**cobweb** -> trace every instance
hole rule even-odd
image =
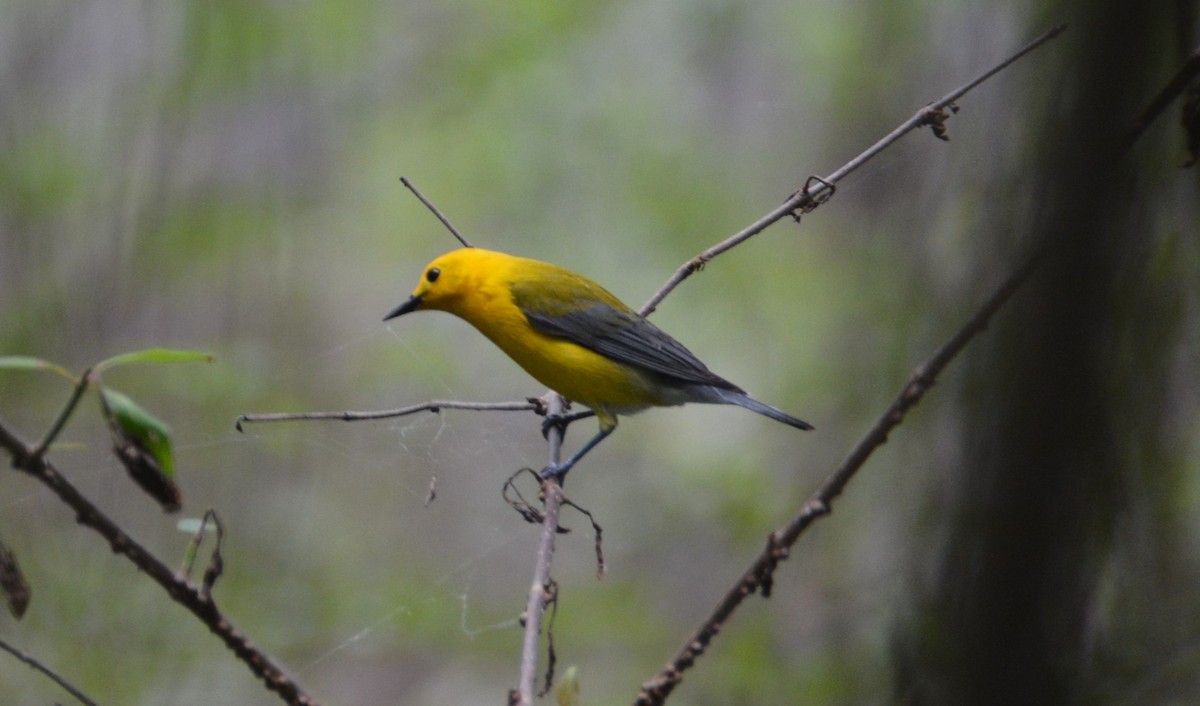
[[[528,524],[501,499],[501,485],[520,468],[540,469],[547,457],[539,419],[530,413],[451,410],[355,424],[334,420],[250,424],[240,434],[232,425],[239,413],[394,408],[436,398],[493,402],[517,400],[545,391],[496,352],[485,366],[439,366],[428,361],[432,347],[381,330],[309,355],[265,365],[251,353],[217,351],[220,370],[193,368],[167,384],[152,374],[108,380],[171,425],[184,509],[177,515],[164,515],[132,486],[122,467],[108,456],[108,434],[92,410],[86,410],[66,428],[63,441],[80,447],[51,453],[66,477],[168,566],[179,566],[192,533],[183,530],[212,507],[225,528],[224,572],[212,591],[216,603],[231,620],[307,688],[334,702],[351,702],[330,686],[363,663],[411,664],[413,652],[434,655],[460,674],[486,659],[509,673],[520,651],[520,615],[525,605],[539,528]],[[163,643],[163,620],[187,620],[153,587],[97,547],[97,538],[64,521],[56,500],[36,484],[11,476],[0,499],[7,537],[25,556],[45,558],[47,566],[71,568],[71,582],[86,593],[132,587],[153,602],[142,620],[96,619],[116,630],[141,630],[126,641],[135,646]],[[228,655],[201,640],[170,648],[188,651],[187,657],[149,648],[151,657],[198,674],[210,673],[200,662],[231,669]],[[376,365],[386,360],[392,377],[366,376],[359,366]],[[469,329],[462,340],[477,348],[491,345]],[[197,560],[197,577],[208,560],[206,545]],[[22,420],[21,429],[37,429],[37,421]],[[285,400],[281,405],[256,403],[256,399]],[[398,687],[386,681],[380,692]]]
[[[289,581],[336,585],[335,596],[297,601],[298,606],[316,605],[313,613],[274,610],[265,620],[321,622],[325,627],[303,637],[306,652],[289,671],[303,681],[337,665],[336,659],[401,647],[417,625],[423,637],[432,631],[447,652],[497,631],[512,631],[514,649],[496,658],[511,662],[519,641],[519,620],[533,558],[528,550],[535,532],[504,504],[499,491],[503,480],[520,468],[544,466],[546,449],[539,431],[539,420],[528,412],[487,412],[447,410],[369,422],[307,421],[248,425],[245,435],[227,431],[208,439],[193,438],[180,446],[180,455],[204,452],[236,458],[271,453],[270,463],[253,466],[248,490],[235,482],[212,497],[217,510],[230,503],[229,493],[270,498],[275,526],[266,540],[289,543],[282,552],[305,565],[284,568]],[[390,358],[397,374],[385,384],[386,394],[367,388],[362,399],[389,398],[385,405],[349,403],[356,410],[398,407],[434,399],[505,401],[542,393],[533,381],[506,362],[499,385],[490,369],[460,377],[424,359],[430,348],[412,345],[393,329],[337,345],[296,366],[277,368],[266,385],[287,388],[313,376],[336,374],[365,358]],[[267,594],[276,578],[240,561],[234,544],[225,560],[230,571],[249,572],[238,581],[255,583]],[[239,526],[239,518],[254,514],[254,505],[235,501],[227,530],[236,537],[249,531],[257,541],[257,527]],[[218,473],[235,477],[243,472],[228,467]],[[321,410],[340,410],[338,403],[321,403]],[[354,400],[353,388],[339,399]]]

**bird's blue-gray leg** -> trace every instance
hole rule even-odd
[[[581,458],[615,430],[616,424],[608,426],[602,426],[600,431],[592,438],[578,451],[564,462],[545,467],[540,474],[544,478],[556,478],[561,482],[567,473]]]

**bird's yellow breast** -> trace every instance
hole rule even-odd
[[[572,400],[592,408],[603,419],[619,413],[626,414],[653,406],[673,403],[662,399],[649,375],[635,367],[615,361],[575,343],[543,333],[534,328],[514,301],[512,287],[517,278],[538,277],[534,262],[497,253],[500,257],[475,267],[476,277],[464,290],[465,294],[443,308],[469,322],[537,380]]]

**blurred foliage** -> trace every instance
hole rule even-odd
[[[232,619],[324,703],[496,704],[516,681],[523,603],[537,534],[500,501],[499,484],[515,469],[545,462],[536,418],[451,411],[369,424],[287,424],[232,430],[241,412],[390,408],[431,398],[501,400],[541,394],[539,386],[461,322],[433,314],[384,326],[379,319],[409,291],[421,266],[454,242],[397,181],[407,175],[477,244],[558,262],[595,278],[636,307],[683,261],[773,208],[813,174],[833,170],[918,109],[1045,29],[1043,11],[984,3],[690,3],[306,2],[76,3],[17,0],[0,8],[0,353],[54,359],[73,369],[123,351],[157,345],[214,351],[217,364],[153,375],[113,370],[108,381],[170,423],[189,518],[216,507],[226,526],[226,569],[213,594]],[[1050,79],[1071,72],[1051,46],[969,95],[949,124],[951,143],[914,133],[844,183],[830,203],[797,225],[783,222],[687,281],[653,316],[721,374],[818,427],[802,436],[728,409],[656,410],[630,420],[573,475],[571,494],[604,525],[609,574],[597,582],[587,522],[562,539],[555,572],[562,590],[557,633],[560,664],[578,665],[582,704],[625,703],[682,642],[741,571],[767,535],[810,493],[893,396],[914,365],[944,340],[1014,264],[1035,195],[1024,189]],[[993,337],[985,336],[956,364],[780,570],[774,596],[733,619],[671,704],[888,702],[893,695],[891,634],[920,624],[913,587],[936,573],[950,496],[970,482],[963,464],[969,422],[992,403],[984,384]],[[1163,197],[1147,209],[1145,278],[1165,293],[1151,317],[1129,312],[1119,368],[1136,377],[1141,340],[1162,351],[1167,377],[1146,388],[1145,405],[1162,404],[1161,435],[1129,447],[1130,493],[1141,505],[1122,520],[1140,530],[1114,549],[1098,591],[1098,645],[1112,664],[1104,694],[1173,694],[1169,676],[1196,662],[1184,639],[1200,626],[1188,604],[1200,558],[1200,487],[1195,478],[1200,360],[1195,179],[1177,170],[1184,140],[1164,123],[1145,136],[1146,179]],[[4,473],[0,530],[36,596],[22,623],[3,618],[5,639],[50,664],[103,704],[277,703],[220,645],[25,477]],[[184,555],[189,537],[142,498],[131,499],[100,419],[74,419],[61,438],[85,448],[54,453],[65,474],[170,565]],[[39,437],[64,399],[58,386],[0,375],[0,416],[29,439]],[[0,660],[0,690],[11,703],[48,703],[62,694],[13,660]],[[1147,674],[1128,655],[1158,643],[1161,669]],[[438,500],[422,506],[434,475]]]

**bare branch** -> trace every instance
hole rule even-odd
[[[400,179],[401,183],[411,191],[438,219],[464,247],[473,247],[460,232],[437,207],[432,204],[407,178],[402,176]]]
[[[666,282],[638,311],[643,316],[650,315],[668,294],[686,279],[704,267],[709,261],[756,235],[786,216],[810,211],[825,201],[831,193],[833,186],[908,133],[923,126],[931,125],[942,130],[939,136],[944,136],[945,109],[978,85],[1035,49],[1065,31],[1067,25],[1059,25],[1034,40],[1014,54],[976,78],[917,111],[914,115],[876,143],[828,176],[816,179],[815,189],[807,185],[788,198],[785,202],[742,230],[705,250],[680,266]]]
[[[524,615],[524,634],[519,684],[518,689],[510,693],[509,703],[521,706],[532,706],[534,698],[542,619],[547,603],[552,597],[551,569],[558,526],[559,510],[563,501],[563,491],[558,477],[541,478],[544,509],[541,538],[538,549],[536,563]],[[560,460],[564,429],[559,425],[552,425],[548,430],[549,465],[556,465]],[[561,415],[565,408],[565,402],[559,394],[550,395],[547,412],[549,416]]]
[[[186,550],[184,564],[177,577],[190,583],[195,562],[200,546],[208,532],[209,522],[213,524],[216,536],[215,545],[210,555],[209,564],[203,576],[201,587],[201,596],[206,600],[211,601],[211,593],[216,581],[223,572],[224,567],[222,549],[224,534],[223,524],[214,509],[209,508],[204,514],[195,533]]]
[[[813,521],[831,513],[833,501],[876,449],[886,442],[890,431],[901,423],[909,409],[916,405],[935,382],[938,375],[970,341],[985,330],[992,317],[1030,275],[1040,256],[1040,250],[1000,285],[980,308],[951,338],[916,369],[891,404],[857,444],[839,467],[833,471],[788,523],[770,534],[763,550],[718,604],[697,631],[689,637],[680,651],[657,675],[643,685],[634,706],[660,706],[696,660],[703,654],[711,640],[745,599],[757,592],[769,598],[775,569],[779,562],[787,558],[790,548]]]
[[[332,419],[346,421],[355,421],[385,419],[409,415],[423,411],[437,413],[444,409],[454,409],[480,411],[539,411],[542,407],[539,402],[529,400],[493,403],[449,400],[432,400],[392,410],[370,411],[328,411],[285,413],[250,413],[240,415],[234,423],[238,431],[243,431],[243,424],[249,422],[267,422],[321,420]]]
[[[1200,73],[1200,45],[1193,50],[1174,76],[1136,119],[1125,138],[1126,145],[1133,144],[1141,135],[1167,107],[1173,100],[1185,90],[1193,78]]]
[[[43,438],[31,452],[34,457],[40,457],[44,455],[70,418],[91,381],[92,375],[92,369],[87,369],[79,378],[70,398]]]
[[[42,673],[74,697],[78,701],[86,706],[97,706],[95,702],[65,679],[36,659],[13,647],[0,639],[0,648],[37,671]]]
[[[268,655],[260,651],[217,607],[209,596],[182,577],[178,577],[165,565],[132,538],[86,498],[41,455],[35,455],[32,449],[0,423],[0,446],[11,455],[13,467],[25,472],[43,483],[75,512],[77,521],[99,533],[108,543],[115,554],[123,555],[163,588],[173,600],[189,610],[230,648],[265,685],[268,690],[275,692],[286,702],[295,706],[315,706],[317,702],[301,690],[299,686],[278,667]]]

